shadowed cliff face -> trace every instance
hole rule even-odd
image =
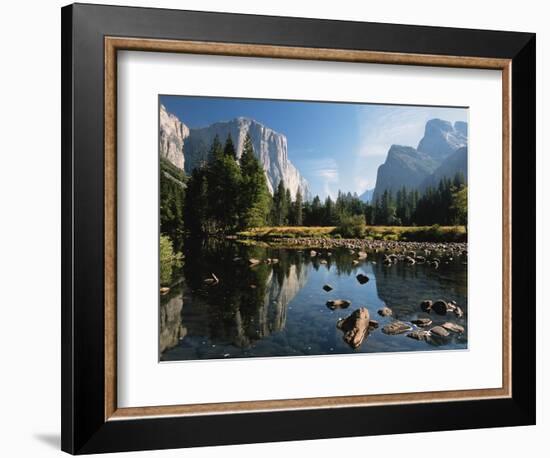
[[[420,141],[418,145],[417,150],[426,154],[440,162],[459,148],[467,146],[467,123],[463,122],[456,122],[453,126],[450,122],[439,119],[432,119],[426,123],[424,136]]]
[[[416,149],[410,146],[392,145],[389,150],[385,163],[378,167],[376,186],[373,195],[373,200],[381,196],[386,189],[395,192],[405,186],[408,190],[416,189],[423,191],[429,186],[437,185],[440,179],[444,177],[452,178],[457,172],[461,172],[467,178],[467,154],[468,132],[467,123],[457,121],[454,125],[447,121],[437,119],[433,119],[427,122],[424,135]]]

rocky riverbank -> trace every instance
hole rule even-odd
[[[238,242],[250,244],[256,243],[277,248],[327,250],[341,248],[352,250],[357,253],[363,252],[370,253],[380,253],[387,254],[391,261],[419,262],[434,261],[440,263],[442,256],[451,257],[467,256],[467,242],[424,242],[402,241],[355,239],[329,238],[323,237],[316,238],[305,237],[299,238],[274,238],[269,240],[237,239]]]

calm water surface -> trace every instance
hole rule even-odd
[[[424,264],[408,265],[401,262],[391,266],[383,266],[382,255],[370,253],[367,259],[354,266],[352,261],[358,258],[346,249],[316,250],[318,255],[311,258],[309,250],[279,249],[243,245],[236,242],[216,241],[186,250],[185,266],[168,295],[161,296],[160,313],[160,359],[164,361],[250,357],[262,357],[459,349],[467,349],[467,268],[464,258],[455,258],[447,264],[442,262],[438,269]],[[396,319],[408,322],[420,317],[430,317],[436,326],[450,320],[463,326],[466,332],[435,342],[420,342],[402,335],[386,335],[380,330],[384,325]],[[368,307],[371,318],[379,321],[380,327],[371,331],[359,349],[352,350],[342,339],[342,333],[336,326],[338,319],[346,317],[358,307]],[[459,319],[450,313],[446,317],[421,312],[419,304],[424,299],[454,301],[466,312],[464,318]],[[325,304],[330,299],[347,299],[353,303],[346,309],[332,311]],[[279,263],[249,266],[248,258],[266,259],[277,258]],[[393,317],[383,318],[376,313],[383,305],[393,309]],[[206,286],[203,280],[214,273],[220,280],[216,286]],[[365,273],[371,280],[362,285],[355,279],[358,273]],[[334,289],[326,293],[322,288],[326,283]]]

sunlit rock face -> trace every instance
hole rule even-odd
[[[160,156],[166,159],[178,168],[183,170],[185,165],[184,148],[185,139],[189,136],[189,128],[184,124],[174,115],[167,112],[165,107],[161,104],[159,118],[159,148]]]
[[[175,347],[183,337],[187,334],[187,330],[182,324],[182,320],[181,313],[183,305],[183,301],[182,296],[177,296],[172,298],[160,306],[160,334],[159,338],[160,342],[160,351],[161,353],[168,349]]]
[[[208,154],[212,143],[217,134],[220,142],[224,143],[230,134],[237,151],[237,158],[240,159],[246,135],[250,135],[255,153],[261,163],[266,175],[268,189],[272,194],[282,179],[285,188],[289,189],[293,200],[299,189],[304,200],[308,200],[310,196],[309,185],[288,157],[287,137],[252,119],[241,117],[225,122],[218,122],[203,128],[190,129],[173,114],[169,113],[162,104],[160,110],[160,154],[180,169],[184,169],[187,174],[191,173],[193,169],[208,161]]]
[[[299,188],[304,198],[309,198],[309,187],[307,182],[288,158],[288,149],[286,136],[271,129],[252,119],[240,117],[227,122],[219,122],[203,128],[190,130],[189,142],[186,148],[186,172],[190,173],[195,167],[208,160],[209,148],[217,134],[220,141],[224,143],[229,134],[235,145],[238,159],[241,157],[245,138],[247,134],[251,137],[254,152],[260,161],[266,174],[268,188],[272,195],[281,180],[294,199]]]

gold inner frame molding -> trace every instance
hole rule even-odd
[[[155,416],[171,416],[239,413],[263,411],[329,408],[393,404],[472,400],[511,397],[511,230],[511,60],[489,58],[376,52],[370,51],[242,44],[114,37],[104,37],[104,59],[104,205],[105,227],[104,237],[105,319],[105,353],[104,408],[106,421],[124,420]],[[117,54],[119,50],[174,53],[328,61],[487,69],[500,70],[502,74],[502,223],[503,237],[502,254],[503,258],[502,273],[503,277],[502,302],[503,323],[502,332],[502,384],[501,388],[371,395],[364,395],[236,402],[119,408],[117,404],[117,302],[116,256],[117,238],[117,146],[116,142],[117,124]]]

